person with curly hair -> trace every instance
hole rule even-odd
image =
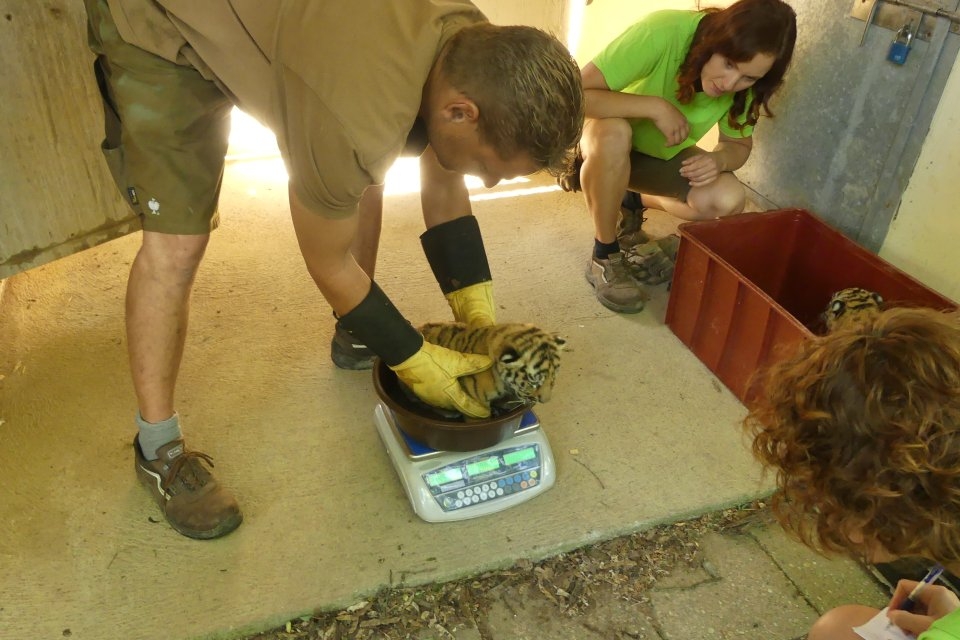
[[[501,181],[545,169],[558,173],[568,166],[582,129],[584,104],[580,71],[566,47],[552,35],[530,26],[494,26],[470,0],[353,0],[349,2],[196,0],[85,0],[94,71],[104,104],[105,138],[100,146],[122,197],[143,223],[142,243],[131,269],[126,291],[126,324],[130,368],[138,405],[133,450],[136,473],[174,529],[187,537],[206,539],[229,534],[243,519],[235,497],[212,476],[210,456],[185,447],[173,396],[185,347],[192,287],[213,229],[219,224],[218,204],[233,107],[238,105],[273,131],[289,175],[288,198],[292,221],[306,269],[338,320],[330,352],[337,367],[368,368],[376,355],[423,401],[473,417],[489,417],[489,410],[464,393],[457,379],[490,368],[489,357],[430,346],[372,278],[380,225],[379,187],[398,155],[420,156],[424,254],[457,320],[493,324],[492,274],[462,176],[475,174],[489,188]]]
[[[566,191],[582,191],[595,228],[593,251],[585,272],[601,305],[621,313],[641,312],[648,296],[641,284],[658,284],[670,279],[676,250],[676,236],[652,242],[640,228],[643,208],[656,208],[686,220],[709,219],[741,212],[745,204],[745,190],[732,172],[745,163],[752,149],[752,133],[762,113],[771,115],[768,103],[781,84],[792,57],[797,33],[795,11],[782,0],[739,0],[723,10],[711,8],[700,11],[668,10],[654,12],[628,28],[581,70],[586,99],[586,120],[576,170],[559,181]],[[715,125],[719,125],[719,142],[710,152],[696,145]],[[624,216],[618,232],[622,204]]]
[[[891,308],[868,320],[847,326],[803,343],[796,354],[768,368],[759,378],[762,391],[752,403],[743,427],[752,438],[752,452],[768,471],[775,473],[777,489],[770,503],[780,525],[804,544],[823,553],[850,553],[875,563],[906,556],[925,557],[954,571],[960,570],[960,314],[923,308]],[[897,610],[917,583],[901,579],[887,609],[890,621],[923,640],[960,639],[960,602],[950,589],[934,585],[924,590],[914,611]],[[825,613],[810,630],[809,640],[859,639],[852,628],[868,621],[878,610],[850,604]]]

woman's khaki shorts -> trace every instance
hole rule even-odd
[[[703,154],[704,150],[694,146],[683,150],[670,160],[664,160],[643,154],[635,150],[631,152],[631,171],[627,190],[645,194],[672,197],[685,202],[691,188],[688,180],[679,174],[682,161],[699,154]]]
[[[101,146],[114,179],[126,200],[141,217],[144,230],[175,234],[207,234],[218,225],[217,207],[228,141],[232,103],[213,82],[206,80],[192,67],[175,64],[127,43],[120,38],[105,0],[85,0],[88,16],[89,46],[97,55],[94,68],[104,105],[105,138]]]

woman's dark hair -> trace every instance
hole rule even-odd
[[[797,32],[795,11],[782,0],[740,0],[725,9],[707,9],[694,35],[691,46],[680,68],[678,98],[681,103],[687,103],[693,98],[703,67],[715,53],[735,62],[748,62],[761,53],[771,55],[775,60],[770,70],[752,86],[753,98],[748,110],[746,105],[748,89],[736,93],[728,119],[731,126],[739,130],[744,127],[736,121],[746,112],[746,124],[752,126],[759,120],[761,107],[768,116],[773,116],[767,102],[779,87],[792,58]]]

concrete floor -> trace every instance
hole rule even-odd
[[[550,491],[519,507],[480,519],[448,524],[427,524],[413,513],[373,426],[375,398],[370,373],[337,371],[328,360],[333,317],[304,269],[287,213],[285,179],[256,162],[230,165],[221,202],[223,227],[214,234],[194,291],[192,323],[177,397],[189,445],[214,457],[219,478],[236,492],[246,515],[242,528],[224,539],[202,543],[181,537],[168,527],[134,477],[131,450],[135,404],[127,372],[123,317],[124,282],[139,242],[138,233],[9,279],[0,312],[0,522],[0,636],[5,638],[142,639],[229,637],[274,626],[313,609],[343,606],[384,586],[444,580],[532,559],[754,498],[768,492],[737,428],[745,409],[662,323],[669,293],[660,286],[643,314],[621,316],[598,305],[582,273],[593,240],[582,197],[552,190],[549,177],[474,193],[487,198],[474,202],[494,272],[500,321],[531,321],[566,336],[568,345],[553,400],[537,410],[556,457],[557,483]],[[417,194],[388,195],[377,281],[413,323],[449,318],[449,310],[423,258],[418,238],[423,226]]]

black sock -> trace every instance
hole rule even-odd
[[[595,238],[594,257],[598,259],[607,259],[609,255],[620,251],[620,247],[617,241],[610,243],[604,243],[596,239]]]

